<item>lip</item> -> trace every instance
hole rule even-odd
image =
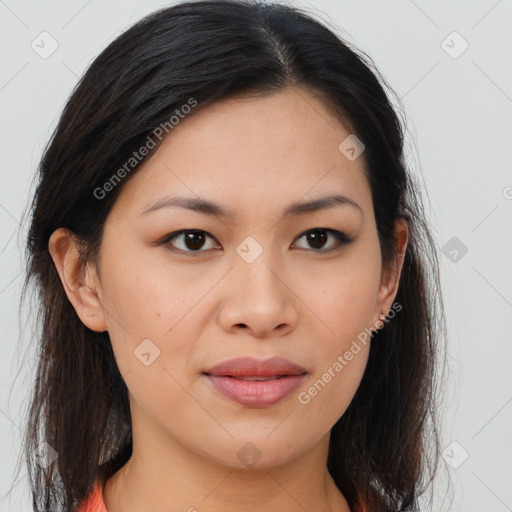
[[[268,359],[261,360],[251,357],[240,357],[234,359],[228,360],[214,366],[204,372],[209,375],[216,376],[247,377],[274,377],[288,375],[298,375],[305,374],[307,370],[293,362],[281,357],[272,357]]]
[[[264,360],[260,360],[250,357],[244,357],[226,361],[215,366],[203,373],[214,389],[224,396],[242,405],[255,408],[263,408],[276,404],[294,392],[308,376],[306,370],[300,366],[284,358],[276,357]],[[241,380],[246,377],[274,378],[271,380]]]

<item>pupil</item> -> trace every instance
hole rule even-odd
[[[308,235],[309,237],[309,243],[315,248],[320,248],[325,244],[327,236],[326,236],[325,232],[321,231],[313,231]],[[314,245],[318,243],[318,246]]]
[[[201,248],[204,242],[204,235],[203,233],[193,232],[188,232],[186,233],[185,234],[185,243],[187,247],[188,248],[192,250],[193,249],[197,249]]]

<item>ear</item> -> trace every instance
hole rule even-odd
[[[373,326],[380,320],[382,322],[382,317],[379,316],[382,311],[386,315],[391,308],[396,296],[408,241],[408,225],[405,218],[400,217],[395,220],[395,256],[394,261],[390,264],[389,269],[383,270],[381,274],[381,281],[376,309],[374,313]]]
[[[104,313],[99,296],[99,282],[95,266],[91,263],[83,263],[80,251],[80,246],[74,237],[72,232],[65,228],[59,228],[51,234],[49,241],[49,251],[56,267],[66,294],[82,322],[93,331],[102,332],[107,330]]]

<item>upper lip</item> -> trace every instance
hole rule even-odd
[[[272,357],[268,359],[261,360],[251,357],[241,357],[222,362],[216,365],[204,372],[208,375],[217,376],[246,377],[270,377],[290,375],[298,375],[305,374],[306,370],[302,367],[282,357]]]

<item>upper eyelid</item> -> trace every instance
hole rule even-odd
[[[216,241],[216,242],[220,244],[216,238],[208,232],[204,230],[196,229],[192,228],[190,229],[185,229],[174,232],[167,235],[162,238],[162,242],[167,242],[185,233],[196,232],[200,233],[204,233],[209,237]]]

